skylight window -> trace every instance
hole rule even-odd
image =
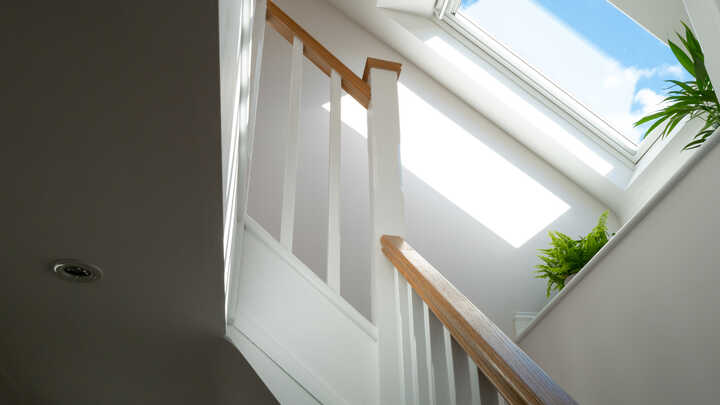
[[[446,0],[444,18],[451,25],[521,77],[544,94],[550,94],[553,101],[576,116],[582,116],[585,124],[627,157],[638,156],[651,140],[643,140],[644,127],[634,128],[633,123],[646,114],[659,109],[665,94],[665,79],[687,80],[687,74],[677,62],[668,46],[605,0]]]

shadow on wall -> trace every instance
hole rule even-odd
[[[409,241],[452,282],[506,332],[512,332],[512,313],[519,311],[538,311],[546,301],[543,282],[532,277],[538,249],[548,245],[547,229],[558,229],[570,234],[581,234],[591,228],[605,207],[473,109],[412,66],[405,66],[399,85],[405,201]],[[329,79],[306,60],[304,68],[296,212],[294,254],[324,279],[326,264]],[[279,236],[287,118],[290,45],[271,31],[266,37],[250,195],[249,214],[275,237]],[[369,198],[368,185],[366,111],[348,95],[342,98],[342,166],[341,185],[342,262],[341,291],[344,298],[369,319],[370,312]]]
[[[423,181],[438,193],[514,247],[518,248],[568,210],[569,205],[431,105],[403,84],[398,83],[399,90],[402,140],[401,149],[404,168]],[[342,98],[342,121],[360,135],[367,139],[367,111],[348,94]],[[322,107],[329,112],[331,106],[327,102]]]

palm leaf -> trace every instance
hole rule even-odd
[[[683,150],[693,149],[698,147],[709,138],[720,125],[720,105],[706,70],[704,56],[699,42],[689,27],[683,22],[684,36],[676,34],[682,47],[672,41],[668,40],[668,45],[678,61],[683,67],[695,80],[687,81],[669,80],[665,81],[670,84],[667,95],[663,101],[667,106],[640,119],[633,123],[635,127],[652,122],[643,135],[643,138],[663,124],[665,125],[660,132],[661,138],[672,134],[673,130],[682,122],[687,119],[704,118],[707,124],[695,135],[694,140],[686,145]]]

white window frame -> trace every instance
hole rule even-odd
[[[506,46],[498,41],[471,20],[457,12],[462,0],[437,0],[435,7],[436,22],[447,32],[462,43],[478,56],[506,74],[550,108],[572,122],[590,138],[604,149],[632,166],[636,165],[660,137],[662,126],[656,128],[637,145],[565,90],[547,77]]]

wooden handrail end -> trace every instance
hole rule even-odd
[[[383,246],[387,246],[391,247],[400,248],[404,242],[404,240],[402,237],[391,235],[383,235],[381,238],[381,243]]]
[[[386,60],[369,57],[367,57],[362,79],[363,81],[367,83],[369,79],[369,73],[370,69],[374,68],[395,71],[397,74],[398,79],[402,69],[402,64],[397,62],[388,61]]]

